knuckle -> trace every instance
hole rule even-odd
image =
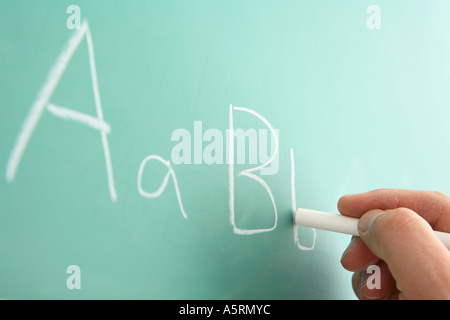
[[[432,192],[436,197],[445,201],[450,201],[450,196],[449,196],[446,194],[442,192],[438,191],[432,191]]]
[[[402,208],[398,208],[390,210],[386,210],[386,213],[382,215],[375,221],[374,226],[374,231],[382,234],[389,238],[393,238],[397,236],[403,234],[406,229],[409,229],[417,220],[418,215],[413,211],[407,208],[400,207]]]
[[[390,210],[387,210],[386,220],[387,223],[398,231],[400,227],[401,228],[406,227],[412,223],[417,220],[418,214],[413,211],[410,209],[402,207],[394,209]]]
[[[388,194],[392,192],[392,189],[386,188],[379,188],[381,189],[376,189],[371,191],[375,196],[380,197],[384,197]]]
[[[401,208],[403,207],[390,210],[385,210],[385,214],[380,215],[374,222],[371,229],[372,237],[376,238],[376,248],[377,252],[376,255],[383,260],[390,261],[395,253],[395,245],[404,240],[406,234],[410,233],[414,229],[413,225],[417,222],[418,215],[413,211],[407,208]]]
[[[380,189],[374,190],[374,194],[376,198],[380,204],[384,204],[388,203],[393,207],[397,207],[399,203],[399,190],[395,189],[385,188]]]

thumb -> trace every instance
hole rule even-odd
[[[358,229],[360,237],[375,255],[386,262],[390,271],[396,282],[397,288],[400,292],[400,298],[409,299],[450,299],[450,254],[447,249],[434,234],[430,225],[418,214],[408,208],[399,208],[391,210],[370,210],[362,216],[358,224]]]

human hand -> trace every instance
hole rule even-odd
[[[340,260],[344,268],[355,273],[352,278],[353,289],[358,299],[450,299],[450,252],[433,233],[432,229],[446,232],[450,232],[450,197],[438,192],[389,189],[380,189],[365,193],[342,196],[338,203],[338,209],[342,215],[359,218],[358,229],[360,237],[354,237]],[[366,271],[368,266],[377,264],[380,269],[380,289],[369,289],[366,285],[367,276]]]

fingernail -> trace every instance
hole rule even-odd
[[[360,219],[358,225],[358,230],[360,234],[368,231],[375,220],[380,215],[385,213],[385,211],[378,209],[374,209],[376,210],[371,210],[364,214]]]
[[[354,247],[357,242],[357,240],[360,238],[356,236],[352,236],[351,240],[349,244],[343,253],[341,257],[341,262],[342,260],[347,253]]]
[[[362,292],[363,288],[366,287],[366,272],[362,271],[361,271],[359,275],[360,275],[359,280],[359,289],[362,294]]]

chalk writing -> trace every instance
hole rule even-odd
[[[89,126],[100,131],[106,164],[109,190],[112,201],[117,201],[117,194],[114,181],[111,159],[107,135],[111,130],[109,125],[104,121],[96,70],[93,44],[91,35],[87,21],[85,19],[80,28],[75,31],[62,52],[48,73],[47,80],[41,88],[26,118],[18,135],[7,164],[6,173],[6,180],[10,182],[14,181],[20,162],[35,129],[46,107],[54,115],[63,119],[77,121]],[[72,110],[48,103],[73,55],[79,46],[82,40],[86,36],[87,41],[92,83],[97,114],[97,118]]]
[[[294,222],[295,220],[295,216],[297,209],[296,201],[295,182],[295,171],[294,152],[292,147],[290,150],[291,173],[291,197],[292,211]],[[299,239],[298,229],[299,227],[295,225],[295,222],[293,225],[294,239],[294,241],[297,245],[300,250],[313,250],[315,245],[316,237],[316,229],[312,227],[313,234],[313,238],[312,245],[309,247],[304,246],[300,244]]]
[[[172,177],[180,209],[184,218],[188,218],[183,206],[179,189],[178,184],[174,170],[171,166],[170,162],[157,155],[149,155],[142,161],[138,173],[137,184],[139,193],[144,197],[149,198],[156,198],[160,196],[164,191],[167,185],[169,178]],[[145,191],[142,187],[142,177],[146,163],[152,160],[156,160],[165,165],[168,169],[167,173],[164,178],[159,188],[154,192],[149,192]]]
[[[229,197],[230,221],[233,227],[233,231],[237,234],[247,235],[271,231],[276,228],[277,222],[277,209],[273,195],[267,183],[260,177],[252,173],[258,170],[261,170],[272,162],[278,153],[278,140],[274,129],[270,123],[261,115],[255,111],[247,108],[237,107],[230,105],[229,112],[229,129],[228,131],[229,137],[228,141],[229,145],[229,157],[228,161],[229,165]],[[235,212],[234,187],[235,183],[234,174],[234,137],[233,110],[241,111],[249,113],[253,115],[259,119],[268,127],[272,134],[272,138],[275,142],[275,149],[269,160],[261,165],[248,169],[243,170],[237,174],[240,176],[245,176],[256,181],[263,186],[270,198],[274,209],[274,222],[273,226],[269,228],[253,229],[244,229],[236,227],[235,216]]]
[[[77,122],[100,132],[105,158],[110,196],[113,201],[117,200],[113,171],[107,135],[111,133],[111,125],[104,120],[97,76],[92,38],[86,19],[80,28],[76,28],[64,49],[50,70],[46,80],[35,99],[19,133],[9,158],[6,169],[6,180],[10,182],[14,181],[21,160],[31,137],[44,111],[48,111],[54,116],[64,120]],[[229,105],[229,110],[229,126],[226,132],[226,162],[228,166],[229,198],[229,214],[234,233],[241,235],[250,235],[273,231],[277,226],[278,215],[276,203],[271,188],[261,176],[278,174],[279,140],[279,134],[264,116],[252,109]],[[50,99],[72,57],[84,37],[86,37],[93,90],[97,116],[94,116],[51,103]],[[246,177],[255,181],[264,189],[272,204],[273,214],[273,224],[267,228],[247,229],[237,226],[235,215],[235,177]],[[171,163],[159,155],[151,154],[141,161],[137,176],[137,188],[140,195],[145,198],[154,199],[162,195],[171,179],[173,183],[180,211],[183,217],[187,220],[188,216],[184,208],[176,175]],[[207,164],[223,164],[223,136],[219,129],[209,129],[203,134],[201,121],[194,121],[194,164],[202,164],[202,160]],[[259,129],[259,144],[260,148],[259,165],[242,170],[235,175],[235,138],[238,142],[238,164],[245,162],[245,138],[249,137],[249,164],[257,164],[256,145],[256,129],[249,130],[235,129],[234,122],[234,112],[242,112],[252,115],[262,122],[267,129]],[[172,134],[171,141],[180,141],[172,150],[172,158],[176,164],[191,164],[191,134],[185,129],[177,129]],[[167,172],[158,188],[152,192],[144,189],[143,184],[144,169],[152,162],[159,162],[167,168]],[[291,200],[293,215],[296,211],[295,174],[294,153],[292,148],[290,152],[291,172]],[[316,232],[313,228],[313,244],[309,247],[304,246],[299,243],[298,227],[294,226],[294,241],[300,250],[312,250],[315,244]],[[267,130],[271,133],[271,152],[267,155]],[[211,140],[215,139],[203,151],[202,142]]]

